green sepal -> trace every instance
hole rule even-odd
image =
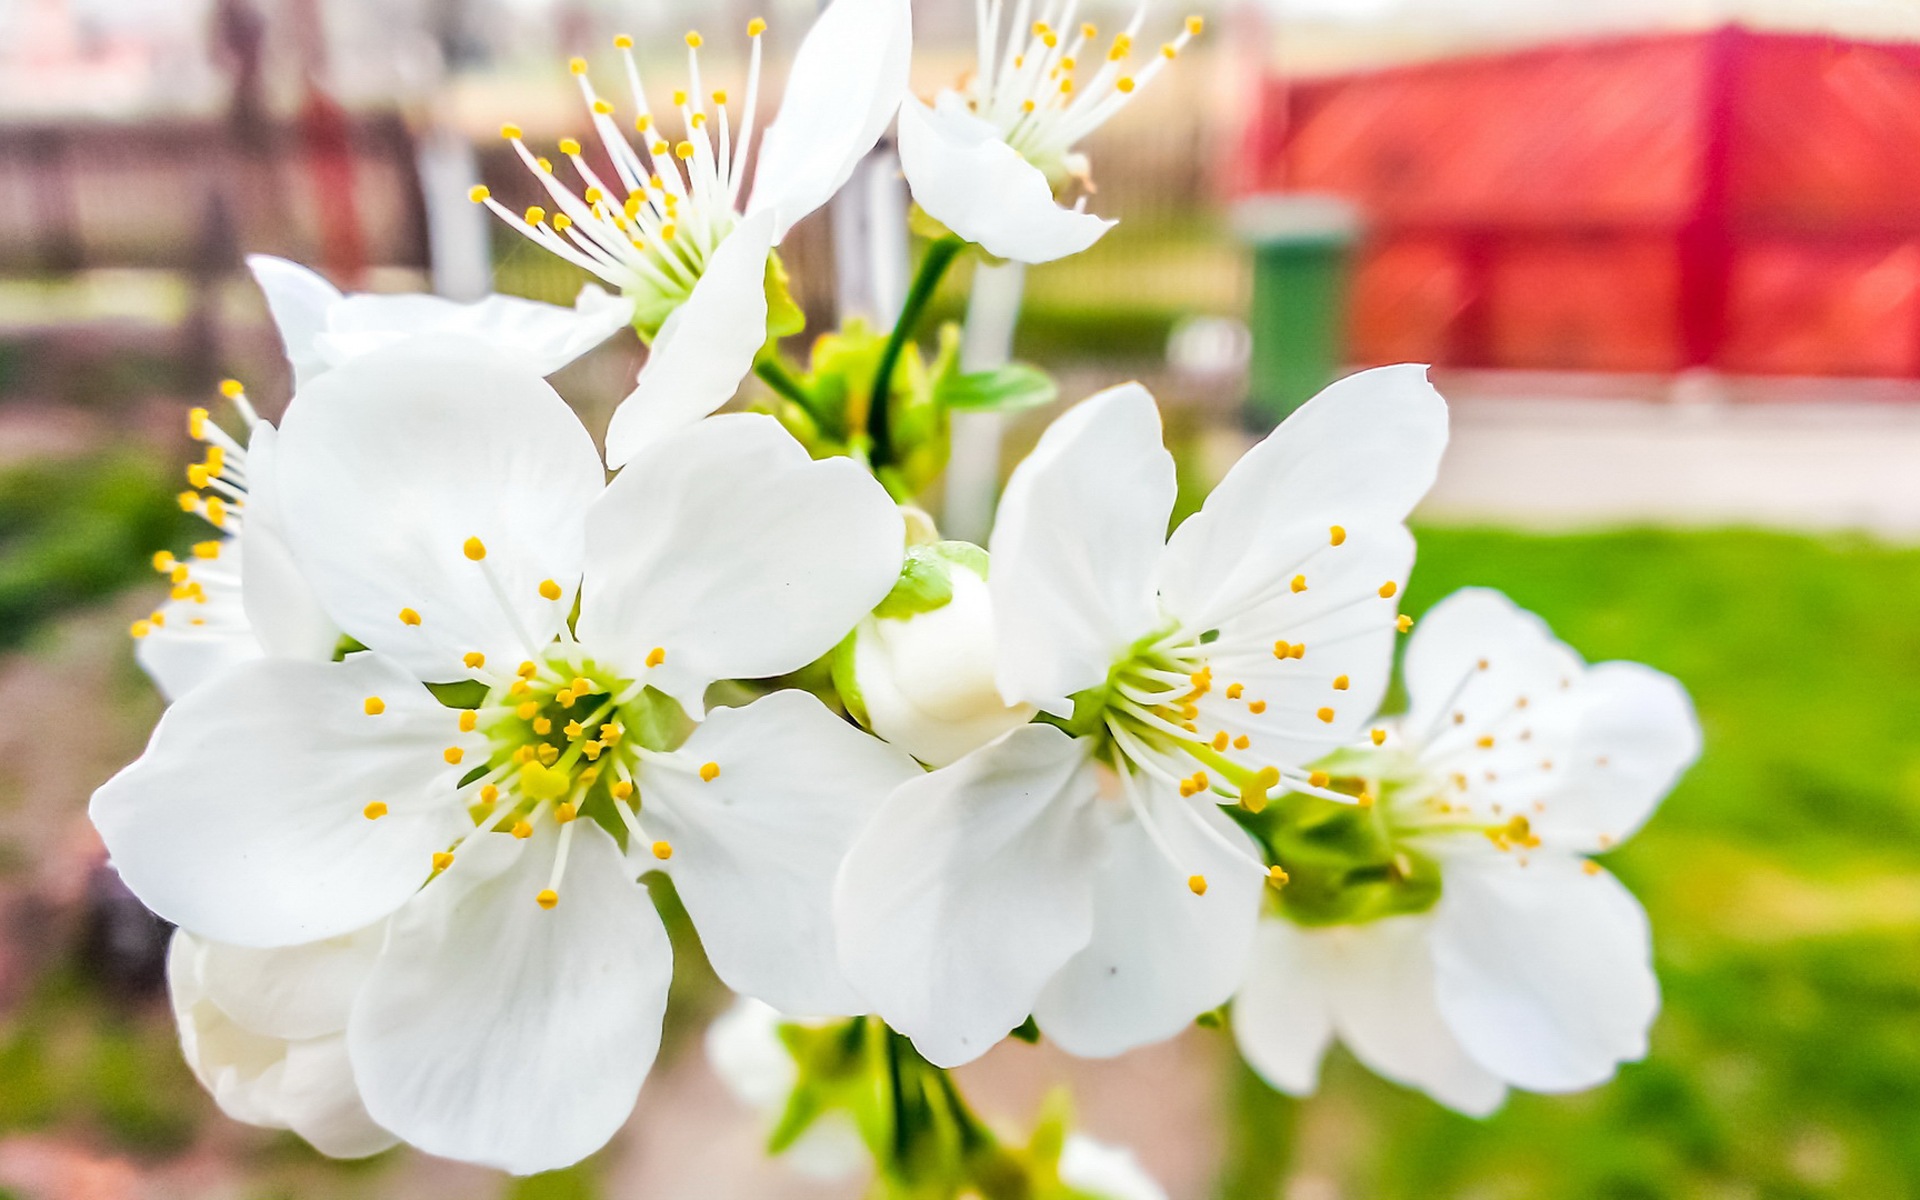
[[[489,689],[486,684],[476,680],[464,680],[447,683],[432,683],[424,685],[445,707],[457,709],[478,709],[486,699]]]
[[[794,298],[791,288],[791,277],[777,251],[773,251],[768,256],[765,278],[765,289],[768,311],[767,330],[770,341],[793,336],[803,332],[806,326],[805,313]]]
[[[833,687],[847,713],[861,726],[871,731],[872,726],[857,680],[855,650],[859,630],[857,628],[845,637],[829,655],[829,665]]]
[[[978,546],[965,542],[939,542],[929,545],[912,547],[907,551],[900,576],[892,590],[872,611],[879,619],[904,619],[943,608],[951,602],[954,592],[950,572],[955,569],[967,570],[984,580],[987,575],[987,553]]]
[[[1038,1044],[1041,1037],[1041,1032],[1033,1016],[1029,1015],[1021,1024],[1010,1031],[1008,1036],[1030,1045]]]

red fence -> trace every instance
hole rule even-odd
[[[1708,366],[1734,373],[1920,376],[1920,47],[1760,34],[1730,27],[1710,34],[1594,42],[1267,87],[1249,154],[1254,189],[1337,192],[1359,203],[1369,230],[1358,262],[1352,312],[1352,353],[1360,362],[1423,360],[1454,366],[1649,371]]]

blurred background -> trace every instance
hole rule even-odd
[[[1667,1000],[1648,1060],[1582,1097],[1519,1097],[1486,1122],[1456,1117],[1337,1058],[1318,1099],[1296,1108],[1234,1071],[1225,1038],[1206,1029],[1111,1063],[1081,1063],[1013,1042],[964,1073],[981,1111],[1019,1130],[1063,1078],[1090,1133],[1130,1144],[1177,1200],[1503,1200],[1522,1197],[1737,1200],[1920,1197],[1920,230],[1920,5],[1898,0],[1274,0],[1207,6],[1209,36],[1091,144],[1100,212],[1123,223],[1090,253],[1029,273],[1015,351],[1060,373],[1068,397],[1137,376],[1162,395],[1191,507],[1249,441],[1341,370],[1387,361],[1428,361],[1455,409],[1455,446],[1421,521],[1411,612],[1468,583],[1503,587],[1593,659],[1639,658],[1680,676],[1700,703],[1708,752],[1647,831],[1608,861],[1651,909]],[[400,1151],[348,1166],[221,1118],[180,1063],[159,980],[165,934],[107,872],[83,811],[91,789],[137,753],[161,704],[133,664],[126,626],[157,601],[149,554],[194,540],[171,499],[189,455],[184,414],[232,374],[272,416],[289,386],[275,336],[239,259],[263,251],[313,264],[345,288],[571,298],[582,280],[464,200],[476,180],[512,206],[534,189],[493,131],[508,119],[548,142],[581,124],[563,60],[629,32],[666,67],[691,23],[708,30],[709,78],[733,80],[746,19],[767,16],[773,71],[813,15],[808,0],[0,0],[0,1199],[853,1197],[860,1182],[808,1183],[759,1160],[762,1120],[733,1102],[705,1065],[698,1034],[725,999],[689,943],[662,1061],[626,1134],[581,1169],[518,1183]],[[783,247],[816,330],[858,301],[856,219],[812,219]],[[957,81],[971,56],[971,5],[920,3],[918,86]],[[557,381],[596,426],[628,388],[642,351],[621,338]],[[1045,411],[969,447],[989,477],[1031,444]]]

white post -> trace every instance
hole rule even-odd
[[[997,413],[956,412],[952,415],[951,456],[947,470],[942,526],[945,537],[984,544],[991,528],[999,484],[1003,418]],[[992,369],[1009,362],[1024,291],[1025,265],[1010,261],[1001,265],[979,265],[974,272],[962,350],[962,369],[969,372]]]
[[[891,142],[883,140],[858,166],[848,184],[833,201],[831,212],[836,279],[836,301],[840,320],[862,315],[880,329],[890,328],[904,304],[908,273],[905,187]]]
[[[491,291],[492,269],[487,210],[467,199],[470,189],[480,182],[478,158],[470,141],[449,123],[436,120],[416,145],[416,166],[424,196],[432,289],[436,295],[459,301],[479,300]]]

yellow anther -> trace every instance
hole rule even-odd
[[[1204,896],[1209,886],[1204,875],[1196,874],[1189,877],[1187,883],[1190,890],[1195,896]]]
[[[463,554],[470,560],[478,562],[485,559],[487,555],[485,544],[477,537],[470,537],[463,543]]]
[[[669,842],[663,840],[652,843],[651,851],[656,859],[663,861],[670,859],[673,853],[673,848]]]
[[[484,185],[475,185],[469,189],[468,196],[471,202],[478,204],[483,203],[491,197],[490,189]]]
[[[1330,783],[1330,776],[1324,771],[1317,770],[1310,773],[1308,779],[1309,785],[1315,788],[1326,789]]]
[[[1224,751],[1230,743],[1230,737],[1225,731],[1221,731],[1216,734],[1211,743],[1214,750],[1219,751]]]
[[[1290,875],[1281,867],[1276,865],[1269,868],[1267,880],[1270,885],[1276,888],[1283,888],[1290,880]]]
[[[629,780],[620,780],[611,785],[610,792],[614,799],[624,801],[633,796],[634,786]]]
[[[443,760],[450,765],[459,765],[464,757],[464,749],[457,747],[449,747],[443,751]]]
[[[200,498],[194,491],[184,491],[176,495],[177,502],[182,511],[192,514],[198,507]]]
[[[1236,700],[1240,699],[1244,692],[1244,684],[1237,682],[1229,684],[1227,688],[1225,694],[1228,700]]]
[[[535,733],[540,736],[545,736],[551,733],[552,727],[552,719],[543,716],[533,721],[532,726]],[[523,709],[530,706],[522,705]]]
[[[1116,89],[1123,94],[1130,94],[1135,90],[1137,85],[1135,79],[1129,76],[1124,76],[1116,81]]]
[[[420,614],[410,606],[401,609],[397,615],[400,622],[405,625],[412,626],[419,626],[422,621]]]
[[[1210,690],[1212,678],[1210,668],[1203,668],[1190,674],[1189,679],[1190,683],[1195,690],[1203,692]]]
[[[1074,81],[1070,78],[1063,78],[1059,84],[1059,91],[1064,95],[1071,95],[1074,90]]]
[[[701,34],[696,31],[689,31],[685,36],[686,45],[691,49],[699,49],[703,44],[703,38]]]
[[[750,38],[760,36],[767,30],[767,22],[760,18],[754,18],[748,23],[747,34]]]
[[[523,660],[516,669],[516,674],[523,679],[530,679],[538,673],[538,667],[536,663],[530,660]]]
[[[1483,672],[1489,669],[1490,663],[1487,658],[1482,658],[1477,661],[1476,669]]]
[[[1161,48],[1161,53],[1165,59],[1172,60],[1177,58],[1179,51],[1178,47],[1171,43],[1166,43]]]
[[[211,476],[204,464],[195,463],[188,466],[186,472],[186,476],[190,484],[195,488],[202,489],[208,486]]]
[[[625,50],[629,50],[633,48],[635,43],[633,38],[630,35],[622,34],[614,36],[613,43],[616,49]]]
[[[603,99],[595,99],[592,105],[592,111],[597,115],[606,116],[612,114],[614,110],[612,104]]]
[[[1412,617],[1402,613],[1396,620],[1396,627],[1399,632],[1404,634],[1408,632],[1413,628],[1414,622]]]
[[[1371,731],[1370,737],[1373,745],[1377,747],[1383,745],[1386,738],[1387,734],[1385,729],[1377,728]]]
[[[690,122],[690,127],[697,130],[704,128],[707,118],[705,113],[701,112],[695,112],[692,116]]]
[[[583,753],[589,762],[596,761],[598,757],[606,748],[603,744],[597,741],[589,741],[582,744]]]
[[[607,723],[601,725],[598,732],[601,741],[608,746],[616,744],[623,734],[623,730],[617,723]]]
[[[454,861],[454,855],[443,851],[432,854],[432,863],[435,871],[444,871],[451,867]]]
[[[517,124],[507,123],[500,126],[500,136],[507,140],[517,140],[523,137],[523,130]]]
[[[170,582],[176,584],[186,584],[190,578],[190,570],[183,562],[173,567],[169,574]]]
[[[189,410],[188,428],[190,436],[196,440],[204,439],[206,423],[209,419],[208,409],[196,407]]]
[[[1391,598],[1398,592],[1398,584],[1394,581],[1389,581],[1382,584],[1378,590],[1379,596],[1383,598]]]
[[[1081,27],[1081,35],[1084,40],[1091,41],[1098,39],[1099,32],[1098,27],[1091,23],[1084,23]]]
[[[479,795],[482,804],[491,805],[497,801],[499,794],[498,786],[489,783],[481,788]]]
[[[1582,862],[1582,869],[1585,874],[1592,876],[1600,875],[1602,868],[1599,863],[1589,860]]]
[[[541,206],[530,206],[525,212],[523,221],[530,226],[538,226],[543,223],[546,217],[546,211]]]
[[[1490,735],[1484,735],[1476,740],[1476,745],[1480,748],[1484,750],[1493,748],[1495,744],[1494,738]]]
[[[1186,31],[1191,36],[1200,36],[1204,29],[1204,18],[1198,15],[1188,16],[1186,23]]]
[[[1336,547],[1341,546],[1347,538],[1347,531],[1342,525],[1334,525],[1330,527],[1329,536],[1330,544]]]
[[[523,840],[531,837],[533,830],[531,825],[523,819],[516,822],[511,828],[512,837]]]
[[[215,540],[198,542],[192,546],[191,552],[195,557],[205,560],[217,559],[221,552],[222,542]]]
[[[463,732],[472,732],[477,728],[478,714],[472,710],[464,710],[458,718],[458,727]]]
[[[1110,61],[1118,62],[1126,58],[1132,52],[1133,42],[1131,37],[1123,33],[1116,36],[1108,56]]]
[[[522,720],[533,720],[539,710],[539,705],[533,701],[527,701],[520,704],[516,709],[516,715]]]
[[[154,570],[163,574],[170,573],[177,567],[178,561],[170,552],[162,550],[155,553],[152,557],[151,562]]]
[[[594,686],[591,681],[576,675],[570,682],[569,687],[578,697],[593,694]]]
[[[597,205],[605,198],[605,194],[599,187],[588,187],[583,194],[584,200],[591,205]]]
[[[656,157],[663,156],[670,152],[671,147],[669,143],[663,140],[656,140],[649,147],[651,154]],[[656,189],[661,185],[656,184]]]
[[[558,601],[563,594],[560,585],[551,578],[540,583],[538,590],[540,595],[545,599],[551,601]]]
[[[1290,590],[1296,594],[1307,590],[1307,582],[1304,575],[1297,575],[1290,581]]]
[[[578,739],[584,731],[584,727],[577,721],[569,721],[564,728],[564,732],[569,739]]]
[[[536,757],[541,765],[552,767],[557,760],[560,752],[557,747],[550,745],[543,745],[537,748]]]
[[[578,815],[578,808],[573,802],[563,802],[557,806],[554,815],[556,823],[565,825],[576,819]]]
[[[588,70],[588,62],[582,57],[575,56],[569,59],[568,66],[570,72],[575,75],[585,75]]]
[[[1027,99],[1022,102],[1021,107],[1023,113],[1030,114],[1036,110],[1037,106],[1033,100]]]
[[[1356,797],[1357,806],[1363,809],[1368,809],[1374,806],[1375,802],[1375,798],[1371,792],[1363,790]]]
[[[674,154],[681,160],[691,159],[695,153],[695,148],[692,142],[683,140],[674,147]]]
[[[206,499],[205,514],[207,520],[217,528],[224,526],[227,513],[227,506],[224,500],[217,496]]]
[[[569,137],[560,139],[558,146],[561,153],[568,156],[578,156],[581,152],[581,144],[574,138]]]
[[[1273,650],[1274,657],[1281,660],[1285,660],[1291,657],[1291,644],[1283,639],[1275,642]]]
[[[1290,646],[1289,653],[1289,658],[1296,660],[1303,658],[1306,647],[1304,643],[1295,643]]]
[[[466,653],[463,657],[463,664],[470,669],[479,669],[485,666],[485,655],[481,652],[476,651]]]
[[[378,696],[368,696],[363,703],[363,709],[366,715],[373,716],[381,715],[387,709],[383,699]]]
[[[562,688],[555,695],[555,700],[564,708],[571,708],[576,699],[575,693],[570,689]]]
[[[1250,738],[1244,734],[1236,737],[1233,742],[1234,749],[1244,750],[1250,748]]]
[[[544,889],[536,895],[536,902],[541,909],[550,911],[557,907],[559,900],[558,893],[551,889]]]
[[[363,808],[363,816],[369,820],[377,820],[386,815],[389,811],[387,803],[380,801],[372,801]]]
[[[724,90],[717,90],[713,92],[711,97],[713,102],[716,106],[725,106],[728,101],[728,93]]]
[[[1350,681],[1349,676],[1343,674],[1335,678],[1332,683],[1333,689],[1337,691],[1345,691],[1350,689]]]
[[[1322,707],[1316,711],[1316,717],[1323,723],[1331,723],[1335,718],[1335,710],[1330,707]]]
[[[719,776],[721,772],[718,762],[708,762],[699,767],[699,774],[701,779],[706,782],[711,782]]]
[[[666,653],[663,647],[655,647],[646,655],[645,664],[648,668],[655,668],[659,666],[665,661]]]
[[[144,638],[152,632],[153,626],[149,620],[135,620],[130,627],[130,633],[133,638],[138,639]]]
[[[553,165],[550,159],[541,156],[535,159],[537,169],[543,174],[553,174]]]
[[[1264,713],[1267,707],[1267,703],[1263,700],[1255,700],[1248,703],[1248,709],[1251,714],[1258,715]]]

